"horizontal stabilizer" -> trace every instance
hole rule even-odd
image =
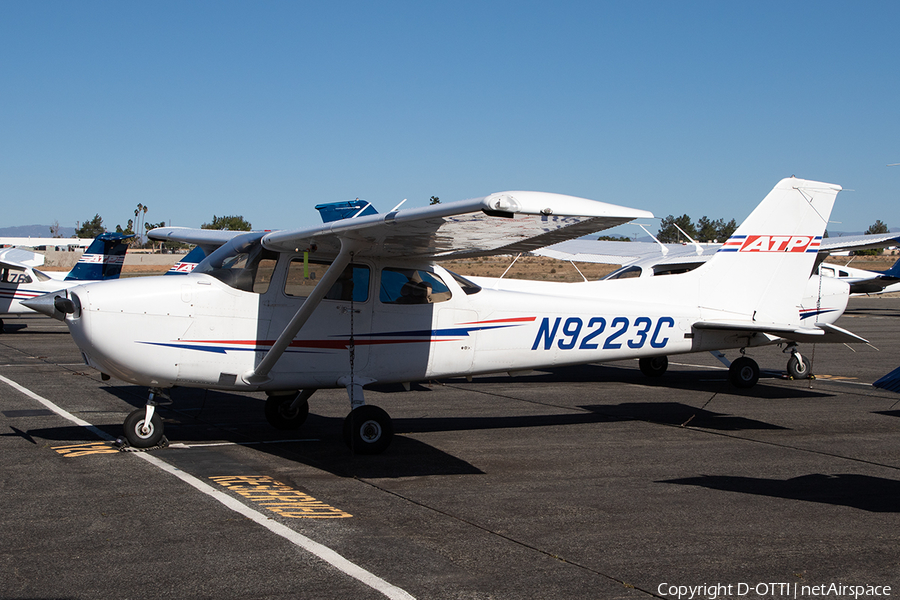
[[[197,245],[203,248],[205,255],[209,255],[221,246],[238,236],[248,232],[244,231],[198,229],[179,227],[161,227],[153,229],[148,232],[148,238],[157,241],[173,241]]]
[[[900,368],[897,368],[875,382],[873,384],[874,387],[900,393]]]
[[[744,321],[701,321],[694,324],[694,328],[702,330],[725,331],[734,333],[761,334],[766,334],[798,342],[825,343],[868,343],[865,339],[837,326],[825,323],[819,323],[813,328],[797,327],[790,325],[769,324]]]

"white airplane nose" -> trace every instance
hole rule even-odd
[[[21,304],[32,310],[46,315],[61,321],[65,320],[67,314],[71,314],[75,312],[76,308],[72,300],[59,295],[59,292],[54,292],[30,299],[21,301]]]

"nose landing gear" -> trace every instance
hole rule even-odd
[[[151,388],[146,406],[142,409],[138,409],[129,414],[126,418],[123,425],[125,440],[129,446],[139,449],[147,449],[159,446],[165,445],[165,439],[163,434],[164,428],[162,421],[155,408],[160,405],[171,404],[171,400],[165,392],[157,388]],[[158,397],[162,397],[165,401],[159,402]]]

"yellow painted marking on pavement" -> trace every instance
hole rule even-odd
[[[107,454],[114,453],[118,454],[120,450],[102,442],[89,443],[54,447],[52,449],[64,457],[77,457],[96,454]]]
[[[318,500],[309,495],[294,489],[268,476],[212,476],[211,479],[235,493],[245,497],[282,516],[290,518],[313,518],[317,519],[332,518],[347,518],[353,515]]]
[[[834,381],[851,380],[856,380],[859,378],[846,376],[841,376],[825,375],[817,374],[816,377],[818,379],[825,379]]]

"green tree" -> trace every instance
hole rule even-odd
[[[697,237],[697,241],[704,242],[710,242],[714,240],[718,240],[718,234],[720,227],[724,226],[724,221],[721,219],[714,221],[703,215],[698,221],[696,225]]]
[[[226,230],[235,231],[251,231],[251,224],[245,220],[242,216],[235,215],[231,216],[225,216],[219,217],[214,215],[211,222],[202,224],[200,228],[205,229]]]
[[[738,227],[738,224],[735,219],[732,219],[727,223],[722,219],[716,221],[717,225],[717,240],[723,243],[728,240]]]
[[[96,213],[94,218],[84,222],[84,223],[81,227],[76,229],[75,237],[80,238],[94,238],[106,231],[102,223],[102,218]]]
[[[431,195],[429,204],[431,205],[440,204],[440,200],[439,197],[433,196],[432,197]]]
[[[866,230],[865,234],[869,235],[889,233],[890,231],[887,225],[879,219]],[[870,249],[858,250],[851,253],[854,255],[860,256],[863,255],[880,255],[883,249],[877,248],[872,248]]]
[[[677,228],[681,228],[689,237],[697,239],[697,232],[688,215],[685,214],[677,218],[671,215],[661,220],[660,228],[657,237],[661,243],[677,243],[683,241],[687,241],[684,236]]]

